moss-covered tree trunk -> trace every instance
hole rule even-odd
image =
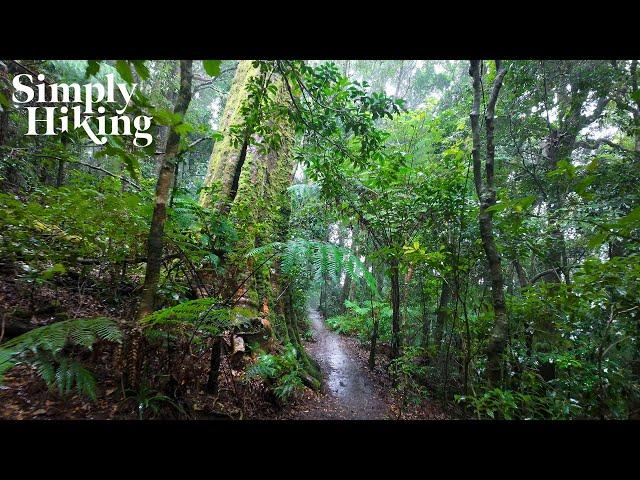
[[[250,81],[260,72],[252,66],[252,61],[241,61],[238,65],[235,77],[227,99],[219,129],[225,137],[214,145],[205,180],[205,187],[214,187],[215,195],[205,189],[200,199],[202,206],[212,206],[229,217],[233,221],[239,236],[234,249],[237,254],[227,260],[228,270],[237,273],[229,280],[238,286],[251,272],[255,272],[239,294],[238,302],[256,311],[266,306],[269,311],[280,312],[284,321],[283,328],[276,328],[280,341],[292,343],[298,352],[300,361],[308,375],[306,381],[310,386],[319,387],[320,374],[316,364],[306,355],[300,336],[293,294],[289,288],[291,280],[284,277],[268,263],[261,267],[244,254],[252,249],[276,241],[287,241],[290,201],[287,190],[293,181],[294,167],[292,149],[294,138],[293,128],[283,121],[270,119],[274,123],[268,126],[278,130],[281,140],[279,146],[262,148],[264,139],[254,133],[246,126],[239,141],[233,141],[232,128],[246,124],[241,108],[248,97],[247,87]],[[289,101],[284,86],[276,80],[279,100],[285,103]],[[273,305],[279,296],[279,305]]]
[[[231,126],[243,124],[244,119],[241,112],[242,104],[248,95],[246,87],[249,79],[258,72],[252,66],[252,60],[242,60],[238,64],[233,82],[231,86],[219,125],[219,131],[224,136],[222,140],[215,142],[204,181],[204,187],[218,186],[215,208],[224,213],[229,212],[238,190],[241,173],[245,162],[248,145],[248,131],[244,141],[240,144],[234,141],[231,134]],[[199,200],[203,206],[211,206],[212,198],[210,191],[204,189]]]

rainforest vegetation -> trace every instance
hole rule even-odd
[[[321,61],[283,60],[0,60],[0,419],[352,419],[635,419],[640,417],[640,95],[638,60],[349,60]],[[29,135],[28,107],[49,106],[60,84],[108,85],[111,93],[92,106],[131,119],[151,119],[151,144],[109,126],[100,145],[87,129],[99,126],[91,116],[85,128],[59,128],[51,135]],[[14,81],[19,74],[41,79],[51,89],[17,102]],[[90,90],[78,90],[79,99],[87,101]],[[56,125],[63,125],[62,112],[56,109]],[[130,89],[113,89],[113,81]]]

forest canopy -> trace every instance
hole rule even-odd
[[[189,419],[637,419],[640,415],[640,79],[637,60],[0,60],[0,418]]]

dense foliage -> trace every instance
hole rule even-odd
[[[305,350],[305,340],[314,340],[306,313],[317,306],[332,331],[355,338],[368,352],[368,367],[389,377],[401,414],[409,406],[439,401],[456,415],[474,418],[518,419],[637,418],[640,413],[640,98],[638,60],[480,61],[193,61],[1,61],[0,66],[0,314],[0,373],[26,363],[64,398],[73,389],[96,400],[99,383],[81,361],[97,341],[115,342],[110,351],[124,410],[140,418],[160,417],[195,418],[203,400],[189,397],[205,391],[218,414],[220,389],[232,398],[224,415],[243,417],[254,387],[270,392],[279,408],[308,387],[321,388],[320,366]],[[139,87],[128,106],[129,115],[152,114],[154,144],[138,149],[127,136],[110,135],[104,147],[93,144],[78,130],[52,136],[26,136],[26,112],[11,102],[11,79],[22,72],[43,73],[50,81],[104,82],[107,74]],[[138,302],[143,295],[152,300],[150,315],[138,315]],[[65,294],[80,302],[65,312]],[[156,258],[160,274],[152,280],[151,258]],[[55,314],[43,317],[43,301]]]

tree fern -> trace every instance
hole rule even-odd
[[[246,255],[248,257],[252,257],[261,255],[266,253],[270,253],[283,247],[284,244],[278,242],[274,242],[261,246],[257,247],[249,251]]]
[[[279,252],[280,260],[283,273],[292,277],[305,274],[318,281],[323,281],[327,278],[339,279],[343,271],[356,282],[363,277],[372,292],[377,292],[375,278],[358,257],[348,248],[328,242],[296,238],[284,243],[276,242],[255,248],[249,252],[246,256],[255,256],[273,252]]]
[[[166,332],[172,332],[178,334],[192,328],[196,328],[197,333],[214,336],[218,335],[231,327],[238,327],[245,328],[251,325],[252,319],[256,317],[256,312],[250,309],[242,307],[224,308],[216,304],[216,298],[203,298],[182,303],[173,307],[166,308],[152,313],[141,320],[141,324],[145,330],[149,339],[166,340]],[[157,332],[162,331],[162,335]]]

